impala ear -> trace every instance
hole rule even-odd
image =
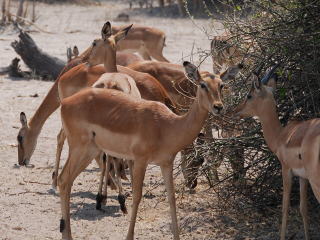
[[[132,24],[127,27],[121,30],[117,33],[114,35],[115,39],[115,41],[116,43],[121,40],[125,38],[127,35],[130,29],[132,28],[133,24]]]
[[[266,85],[267,86],[273,89],[271,90],[274,92],[276,88],[276,82],[277,78],[276,80],[276,75],[275,75],[269,79]]]
[[[186,75],[188,79],[196,83],[200,83],[201,79],[200,73],[199,72],[196,66],[193,64],[187,61],[186,60],[183,64],[183,65],[185,69]]]
[[[237,64],[239,65],[229,67],[222,73],[220,75],[221,80],[226,81],[226,80],[230,80],[234,79],[239,72],[243,67],[243,65],[241,64]]]
[[[103,40],[105,40],[111,36],[112,34],[111,24],[109,21],[105,23],[101,31],[101,35]]]
[[[20,115],[20,121],[22,125],[22,127],[27,127],[27,120],[26,116],[24,112],[21,112]]]
[[[70,62],[72,58],[71,48],[69,46],[67,49],[67,61]]]
[[[79,51],[77,46],[74,46],[73,49],[73,54],[76,58],[79,54]]]
[[[261,90],[261,85],[262,85],[257,75],[255,74],[253,74],[251,78],[252,80],[252,86],[254,90],[259,91]]]

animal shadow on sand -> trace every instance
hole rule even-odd
[[[90,192],[86,192],[80,191],[81,192],[76,192],[71,194],[72,198],[76,197],[81,198],[76,201],[71,201],[70,206],[71,209],[76,210],[71,214],[71,218],[75,220],[78,219],[82,219],[91,221],[95,221],[109,216],[114,217],[120,217],[124,214],[122,214],[119,206],[110,206],[110,200],[112,199],[116,201],[117,204],[117,197],[108,195],[108,197],[106,205],[103,205],[101,210],[96,210],[96,196],[94,193]],[[85,198],[90,199],[94,201],[94,202],[89,203],[83,202],[85,201],[81,200]]]

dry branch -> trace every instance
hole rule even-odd
[[[251,85],[250,75],[258,70],[258,75],[262,76],[266,69],[280,61],[281,65],[277,72],[279,81],[275,93],[275,98],[278,104],[278,111],[282,124],[286,125],[289,120],[306,120],[311,118],[320,117],[320,26],[320,2],[315,0],[296,0],[288,1],[282,0],[276,1],[259,0],[255,1],[245,1],[242,5],[230,4],[229,8],[235,9],[232,13],[224,15],[224,23],[227,30],[231,35],[228,44],[244,48],[247,44],[245,39],[252,39],[252,50],[248,51],[247,58],[244,62],[245,66],[240,77],[233,81],[227,82],[232,94],[224,97],[225,106],[229,106],[230,112],[245,98]],[[278,206],[281,202],[282,182],[279,162],[266,146],[259,122],[253,119],[242,121],[224,117],[219,125],[224,129],[238,131],[240,135],[227,138],[214,139],[203,146],[199,146],[199,151],[204,157],[211,156],[212,158],[202,167],[201,172],[206,178],[208,183],[218,194],[220,202],[224,207],[229,208],[231,203],[243,202],[247,206],[253,206],[259,209],[265,209],[269,206]],[[233,176],[236,174],[231,167],[234,162],[239,164],[240,160],[232,149],[244,149],[245,169],[245,175],[243,180],[234,182]],[[214,166],[223,159],[222,168],[219,173],[220,180],[216,181],[214,174]],[[293,187],[293,199],[298,200],[298,187]],[[217,12],[223,12],[223,9],[217,9]],[[210,120],[217,122],[216,118]]]
[[[42,78],[55,80],[59,74],[65,65],[65,62],[55,57],[53,57],[43,51],[39,48],[37,46],[33,39],[26,33],[21,30],[19,36],[19,41],[15,41],[11,43],[12,48],[13,47],[17,54],[19,54],[28,67],[37,75],[41,76]]]
[[[18,58],[14,58],[11,63],[8,67],[0,68],[0,75],[4,75],[7,74],[10,76],[8,77],[19,78],[30,78],[31,76],[31,72],[26,71],[22,71],[20,68],[19,61],[21,60]]]

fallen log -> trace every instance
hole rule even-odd
[[[25,63],[35,74],[39,76],[43,79],[55,80],[59,75],[61,71],[66,64],[66,62],[55,57],[51,56],[43,51],[39,48],[37,46],[33,39],[24,31],[20,30],[19,36],[19,40],[11,43],[11,45],[14,49],[18,55],[20,55],[22,59]]]
[[[30,78],[31,76],[31,72],[26,71],[22,71],[20,68],[19,63],[20,59],[18,58],[14,58],[9,66],[2,68],[0,68],[0,75],[4,75],[7,74],[10,76],[8,77],[21,78]]]

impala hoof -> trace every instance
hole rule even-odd
[[[64,231],[65,227],[65,221],[66,220],[62,219],[60,221],[60,232],[62,233]]]
[[[123,194],[119,194],[118,197],[118,199],[120,206],[121,211],[125,214],[129,213],[127,211],[127,209],[125,203],[126,199],[124,195]]]
[[[52,185],[52,186],[48,191],[48,193],[53,195],[57,195],[57,191],[56,187]]]
[[[101,206],[103,202],[105,205],[106,201],[106,196],[102,195],[103,194],[98,193],[96,197],[96,208],[97,210],[101,210]]]

